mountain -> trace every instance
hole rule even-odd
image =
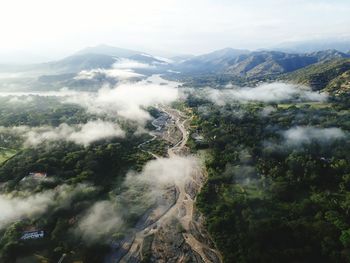
[[[22,65],[0,65],[0,72],[3,74],[15,74],[19,77],[37,77],[41,75],[54,75],[72,73],[76,73],[82,70],[87,70],[99,68],[110,68],[116,60],[114,57],[106,55],[96,54],[83,54],[81,55],[76,55],[70,56],[60,60],[49,62],[36,64]]]
[[[240,55],[245,54],[247,54],[251,51],[245,50],[236,49],[230,48],[226,48],[219,50],[206,54],[198,56],[195,58],[193,59],[196,60],[204,62],[217,61],[221,61],[225,59],[226,58],[231,59]]]
[[[0,72],[2,76],[7,78],[6,84],[4,80],[0,84],[0,89],[5,90],[9,87],[8,82],[18,90],[56,90],[63,87],[68,87],[73,89],[88,90],[98,90],[103,84],[108,83],[114,85],[123,79],[123,71],[127,74],[135,73],[135,77],[130,77],[129,80],[134,81],[153,74],[161,74],[167,71],[170,61],[166,59],[161,58],[142,53],[133,55],[129,57],[118,57],[110,55],[91,53],[85,54],[75,54],[60,60],[45,63],[21,66],[12,66],[0,65]],[[76,78],[79,73],[85,71],[93,70],[91,78],[83,79]],[[102,69],[109,69],[113,71],[105,71]]]
[[[289,74],[285,75],[284,78],[291,81],[310,86],[315,90],[323,90],[323,89],[332,93],[340,93],[350,90],[350,59],[337,59],[335,60],[327,61],[315,64],[305,68],[301,69]]]
[[[340,74],[335,78],[329,82],[325,90],[335,95],[339,95],[347,93],[347,95],[350,91],[350,70],[348,70]]]
[[[96,54],[83,54],[79,55],[73,55],[58,61],[52,62],[46,64],[50,70],[54,71],[57,73],[69,73],[78,72],[82,70],[87,70],[99,68],[110,68],[116,60],[114,57],[108,55]]]
[[[181,63],[187,60],[189,60],[195,57],[194,55],[188,55],[184,54],[186,55],[180,55],[171,57],[171,60],[175,62],[176,63]]]
[[[224,73],[240,76],[254,77],[258,76],[280,74],[280,73],[293,71],[302,67],[309,65],[318,61],[316,57],[312,56],[296,54],[290,54],[281,52],[271,51],[261,51],[259,52],[254,52],[250,54],[240,56],[234,60],[232,65],[225,69]]]
[[[253,77],[257,77],[269,75],[274,75],[294,71],[312,64],[324,61],[341,58],[348,58],[350,55],[334,50],[328,50],[311,53],[301,54],[293,54],[275,51],[265,51],[253,52],[249,54],[240,56],[233,61],[233,65],[229,66],[225,71],[226,74],[230,74],[240,76]]]
[[[129,59],[134,60],[141,63],[152,64],[168,64],[169,62],[169,60],[168,59],[155,57],[151,55],[147,54],[137,54],[130,57],[129,58]]]
[[[230,75],[232,76],[253,78],[258,77],[268,76],[291,72],[318,62],[342,58],[350,58],[349,54],[343,53],[336,50],[328,50],[310,53],[304,53],[300,54],[294,53],[288,53],[277,51],[258,51],[250,52],[246,50],[224,49],[207,54],[195,57],[178,64],[176,69],[185,74],[198,73],[206,73]]]
[[[114,63],[120,61],[126,57],[118,57],[111,55],[92,53],[88,53],[84,54],[75,54],[60,60],[45,63],[26,65],[0,65],[0,73],[16,73],[22,76],[25,75],[33,76],[48,75],[56,75],[74,73],[84,70],[99,69],[107,69],[112,67]],[[146,54],[134,54],[127,58],[132,62],[143,63],[145,67],[149,66],[153,71],[161,67],[167,66],[169,62],[167,59],[161,60],[163,59]],[[135,67],[135,71],[140,71],[141,69]],[[131,69],[132,65],[130,65]]]
[[[115,47],[107,45],[102,44],[97,46],[89,47],[85,48],[75,53],[74,55],[78,55],[95,54],[106,55],[110,56],[123,57],[130,57],[135,55],[142,54],[143,52]]]
[[[206,83],[203,76],[208,75],[208,81],[212,81],[211,76],[215,76],[215,79],[219,79],[223,82],[231,79],[259,81],[265,78],[275,77],[307,67],[311,65],[350,58],[350,54],[341,52],[336,50],[328,50],[309,53],[288,53],[277,51],[252,51],[227,48],[202,55],[189,58],[184,60],[180,58],[176,61],[158,57],[147,54],[103,45],[86,49],[63,59],[46,63],[21,66],[12,66],[0,65],[0,71],[2,75],[11,78],[10,82],[19,81],[21,87],[25,77],[32,79],[31,86],[52,84],[55,88],[59,85],[65,85],[70,86],[78,82],[73,78],[77,73],[83,70],[102,69],[111,69],[113,66],[122,70],[126,70],[131,69],[136,73],[148,76],[154,74],[166,74],[170,77],[178,78],[187,77],[191,78],[201,77],[201,82]],[[324,88],[318,85],[318,77],[316,80],[309,82],[317,89]],[[106,79],[100,77],[96,85],[98,85]],[[91,85],[85,81],[83,87]],[[84,53],[86,52],[96,52],[94,53]],[[79,81],[79,86],[82,82],[83,81]],[[119,56],[115,56],[119,52]],[[100,54],[103,52],[107,54]]]
[[[319,61],[323,61],[343,58],[350,58],[350,53],[345,53],[335,49],[329,49],[327,50],[319,51],[311,53],[309,54],[312,56],[313,56],[317,57]]]
[[[154,70],[158,66],[164,66],[169,64],[169,60],[161,58],[156,57],[145,53],[133,53],[133,51],[129,51],[124,49],[115,48],[107,46],[103,46],[103,49],[97,48],[97,50],[112,51],[107,54],[101,54],[97,53],[75,54],[61,60],[53,62],[47,64],[50,69],[54,69],[58,72],[70,73],[74,72],[78,72],[82,70],[88,70],[100,68],[111,68],[114,64],[119,62],[123,63],[123,59],[127,59],[127,62],[130,62],[129,65],[132,70],[134,61],[145,65],[135,65],[135,71],[139,71],[143,68],[151,68]],[[95,50],[91,49],[89,51],[93,52]],[[119,56],[116,54],[119,53]]]
[[[239,56],[244,54],[248,54],[250,52],[247,50],[243,50],[228,48],[218,50],[210,53],[194,57],[181,62],[177,64],[176,69],[182,72],[191,73],[209,73],[216,72],[222,70],[231,65],[231,61]]]

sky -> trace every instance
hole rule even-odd
[[[0,30],[1,34],[0,49],[0,54],[29,54],[43,57],[63,56],[88,46],[104,44],[156,53],[187,54],[199,54],[226,47],[254,49],[271,47],[280,43],[292,41],[299,41],[328,38],[350,38],[350,0],[146,0],[1,0],[0,13]]]

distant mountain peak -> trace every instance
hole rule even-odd
[[[87,47],[75,53],[74,55],[93,54],[106,55],[110,56],[123,57],[130,57],[136,55],[143,54],[143,52],[127,49],[116,47],[104,44],[98,44],[100,45],[89,47]]]

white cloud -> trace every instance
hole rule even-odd
[[[33,98],[29,96],[26,96],[20,99],[18,96],[13,96],[13,97],[11,96],[8,101],[8,103],[15,104],[24,104],[29,103],[33,101]]]
[[[141,81],[131,82],[126,81],[118,84],[112,88],[106,85],[95,92],[84,92],[71,90],[64,88],[59,91],[41,92],[0,92],[0,97],[10,97],[24,100],[24,96],[40,96],[45,97],[49,96],[58,98],[63,102],[72,103],[77,104],[85,108],[90,112],[95,114],[106,115],[113,117],[122,117],[137,122],[142,125],[152,118],[144,108],[158,104],[168,104],[180,98],[180,93],[178,87],[180,83],[173,81],[164,80],[158,75],[154,75]],[[86,77],[90,76],[91,72],[86,72]]]
[[[19,219],[25,216],[31,216],[43,213],[53,201],[54,193],[52,192],[48,192],[46,193],[42,193],[31,195],[26,198],[16,197],[12,197],[5,195],[0,195],[0,207],[1,211],[0,216],[0,229],[7,225],[9,223]]]
[[[162,81],[170,84],[166,85],[155,83],[149,80],[132,83],[123,83],[118,85],[114,88],[105,87],[100,89],[97,93],[81,93],[77,92],[72,96],[66,96],[66,102],[75,103],[87,108],[90,112],[98,114],[106,114],[112,116],[120,116],[143,124],[151,118],[149,114],[144,108],[157,104],[168,104],[179,98],[179,91],[172,82]]]
[[[127,175],[123,184],[126,187],[127,191],[122,193],[118,198],[121,200],[133,200],[133,210],[138,211],[142,209],[142,207],[149,206],[157,202],[164,193],[164,190],[170,186],[179,185],[183,185],[194,177],[196,173],[200,174],[200,166],[198,160],[193,156],[180,157],[178,156],[168,158],[161,158],[149,161],[143,168],[140,173],[130,172]]]
[[[118,80],[126,80],[140,78],[144,76],[145,75],[139,74],[131,70],[123,69],[125,70],[117,69],[94,69],[92,70],[84,70],[78,73],[76,77],[74,77],[74,79],[79,80],[89,80],[99,78],[112,78]]]
[[[210,100],[220,105],[225,105],[223,104],[238,101],[245,102],[250,101],[273,102],[278,102],[294,100],[309,101],[324,101],[327,99],[327,95],[322,93],[312,91],[312,90],[304,86],[277,82],[275,83],[263,84],[259,86],[253,88],[249,87],[245,88],[239,88],[219,90],[215,89],[206,89],[205,92]]]
[[[85,193],[89,194],[95,190],[93,187],[85,184],[79,184],[74,186],[64,185],[59,186],[52,190],[49,190],[37,193],[33,193],[24,191],[16,192],[12,192],[8,194],[0,194],[0,229],[17,220],[19,220],[25,217],[34,218],[43,214],[51,207],[68,207],[71,203],[72,199],[78,194]]]
[[[149,64],[139,62],[135,60],[123,58],[119,58],[121,59],[117,59],[117,61],[113,64],[113,68],[118,69],[144,69],[155,68],[155,67]]]
[[[86,146],[95,141],[112,138],[121,137],[125,137],[125,132],[116,124],[111,122],[107,122],[100,120],[90,121],[85,124],[81,124],[73,126],[70,126],[64,123],[57,127],[45,126],[38,127],[20,126],[8,128],[6,127],[0,127],[2,131],[3,130],[11,130],[21,136],[25,139],[25,145],[30,146],[35,146],[41,143],[49,141],[55,141],[64,140],[69,141]]]
[[[20,100],[22,102],[26,102],[27,98],[24,97],[28,97],[29,103],[33,98],[31,97],[35,96],[46,97],[63,97],[76,96],[78,92],[73,90],[69,90],[68,88],[62,88],[61,90],[57,91],[51,91],[43,92],[39,91],[27,92],[0,92],[0,97],[10,97],[10,100],[13,99],[12,103],[13,102],[17,102],[15,101]],[[85,92],[79,91],[80,94],[88,94],[92,92]]]
[[[78,226],[75,230],[75,234],[79,235],[86,241],[90,242],[94,241],[107,234],[111,234],[121,228],[123,224],[123,219],[117,214],[119,213],[116,205],[114,202],[105,200],[97,202],[87,211],[79,222]]]
[[[149,161],[144,167],[141,173],[137,174],[129,173],[126,179],[126,184],[133,184],[134,182],[139,180],[147,184],[158,187],[162,187],[168,184],[177,184],[182,183],[190,179],[192,174],[200,169],[199,167],[198,160],[194,157],[185,157],[175,156],[177,157],[165,158],[161,158]]]
[[[283,132],[283,134],[285,141],[288,145],[298,145],[315,141],[321,142],[321,143],[344,138],[346,136],[345,132],[338,128],[320,128],[308,126],[306,127],[297,126]]]
[[[89,242],[97,240],[103,237],[107,234],[111,234],[121,229],[126,230],[125,223],[122,216],[139,215],[144,214],[146,210],[156,203],[158,203],[157,207],[164,206],[164,210],[169,205],[160,200],[168,187],[177,184],[188,182],[193,174],[200,171],[198,160],[194,157],[174,157],[170,158],[162,158],[150,161],[145,165],[140,173],[129,172],[126,177],[121,188],[125,190],[120,194],[110,200],[100,201],[91,206],[78,223],[78,227],[75,231],[76,235],[80,236]]]
[[[277,111],[277,109],[271,106],[265,106],[261,111],[261,115],[262,117],[266,117],[270,115],[272,113],[276,111]]]

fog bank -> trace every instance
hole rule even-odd
[[[247,102],[251,101],[264,102],[268,103],[270,102],[297,101],[326,101],[327,97],[326,94],[313,91],[308,87],[292,84],[283,83],[279,82],[274,83],[262,84],[256,87],[233,88],[220,90],[216,89],[204,89],[204,96],[213,102],[219,105],[223,105],[227,103],[236,102]]]
[[[24,146],[36,146],[42,143],[52,141],[60,141],[60,140],[72,142],[82,145],[87,146],[93,142],[104,139],[117,138],[122,138],[125,136],[125,132],[121,129],[119,125],[115,123],[99,120],[91,121],[84,124],[80,124],[72,126],[65,123],[61,124],[57,127],[46,126],[34,127],[25,126],[7,127],[0,127],[0,131],[10,131],[24,138]]]
[[[183,183],[190,179],[192,174],[199,171],[199,161],[194,157],[178,157],[162,158],[150,161],[145,165],[140,173],[134,172],[129,172],[126,177],[121,187],[123,191],[117,195],[112,197],[108,200],[100,201],[91,206],[79,222],[75,234],[81,237],[88,242],[100,239],[107,234],[112,234],[122,229],[123,231],[127,230],[123,218],[132,215],[143,215],[149,207],[158,202],[164,193],[165,189],[175,184]],[[158,207],[162,204],[158,203]]]
[[[74,197],[83,193],[88,194],[94,191],[94,188],[85,184],[79,184],[74,186],[63,184],[52,190],[42,191],[44,192],[34,193],[25,191],[13,192],[6,194],[0,194],[0,229],[17,220],[27,217],[32,219],[41,215],[48,211],[49,208],[62,207],[68,207]]]
[[[308,126],[304,127],[298,126],[289,129],[283,132],[283,134],[285,141],[288,145],[298,145],[306,143],[309,143],[313,141],[317,141],[321,143],[343,138],[347,137],[344,131],[338,128],[320,128]]]

